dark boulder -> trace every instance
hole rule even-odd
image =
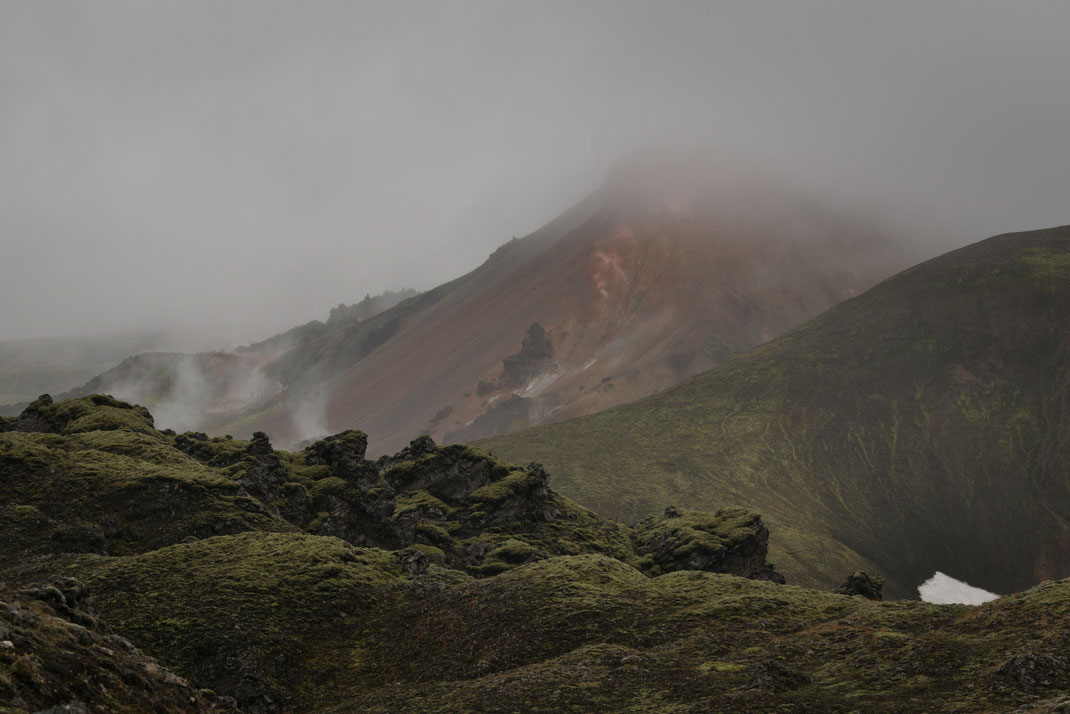
[[[47,433],[58,432],[62,427],[61,421],[57,420],[54,411],[49,408],[53,406],[53,398],[48,394],[43,394],[27,406],[17,419],[16,429],[21,432],[43,432]]]
[[[514,354],[506,356],[503,360],[504,367],[500,381],[501,385],[507,388],[519,387],[549,367],[554,354],[552,343],[544,328],[536,322],[529,326],[527,336],[523,339],[520,351]]]
[[[252,438],[247,448],[247,453],[253,456],[260,456],[272,454],[274,451],[268,435],[264,432],[256,431],[252,436]]]
[[[882,589],[885,582],[880,576],[872,575],[862,571],[855,571],[850,574],[845,582],[835,589],[835,593],[851,596],[859,595],[871,600],[882,601]]]
[[[371,488],[378,484],[379,474],[375,464],[365,459],[367,444],[367,436],[362,431],[348,430],[317,441],[305,448],[303,452],[308,465],[326,465],[332,474],[349,482],[363,482],[366,488]]]

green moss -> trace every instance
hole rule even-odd
[[[708,661],[698,665],[697,669],[701,672],[708,672],[727,673],[738,672],[746,669],[745,665],[731,662],[719,661]]]
[[[28,554],[91,552],[121,554],[141,552],[180,541],[189,536],[206,537],[222,531],[258,530],[291,531],[297,528],[269,514],[264,508],[240,495],[237,483],[174,449],[159,433],[145,433],[124,429],[62,435],[43,433],[0,433],[0,466],[4,474],[4,488],[0,490],[0,510],[13,506],[40,510],[42,518],[19,520],[33,527],[16,528],[0,540],[0,563],[16,564]]]
[[[333,495],[339,495],[347,490],[348,486],[344,480],[340,478],[331,476],[316,481],[311,491],[313,497],[317,499]]]
[[[46,406],[39,406],[40,402],[34,402],[29,408],[64,434],[73,434],[91,431],[123,429],[157,435],[153,427],[152,417],[145,408],[123,402],[106,395],[91,395],[86,397],[66,401]]]
[[[527,485],[527,474],[522,471],[516,471],[510,472],[506,470],[504,477],[478,489],[469,494],[469,499],[474,502],[478,502],[490,504],[498,503],[524,491]]]
[[[444,529],[431,523],[420,523],[415,527],[416,534],[426,540],[433,544],[444,545],[450,544],[452,541],[450,534]]]
[[[680,557],[685,557],[692,551],[703,549],[714,552],[723,551],[729,546],[753,537],[755,526],[759,519],[758,514],[741,508],[718,509],[713,513],[697,511],[673,509],[671,517],[667,511],[666,517],[649,519],[639,524],[636,537],[645,541],[663,541],[671,543],[674,551]]]
[[[416,466],[416,462],[413,460],[405,460],[394,465],[386,473],[388,474],[392,472],[395,474],[404,474],[411,471]]]
[[[359,619],[339,618],[339,613],[367,613],[402,594],[409,583],[394,555],[383,551],[355,548],[338,539],[294,534],[246,533],[172,546],[139,556],[96,561],[83,574],[96,594],[98,611],[120,632],[159,656],[165,663],[212,688],[228,679],[212,662],[244,661],[243,670],[259,677],[261,686],[293,702],[303,701],[299,693],[308,682],[322,680],[319,658],[347,645],[359,631]],[[317,642],[314,651],[297,643]]]
[[[434,546],[422,543],[415,543],[407,547],[422,553],[428,557],[433,564],[441,566],[445,563],[445,554],[441,549]]]
[[[325,521],[330,517],[330,512],[322,511],[317,513],[315,517],[307,524],[307,530],[312,533],[317,533],[320,529]]]
[[[733,706],[742,711],[839,711],[847,707],[877,711],[1004,711],[1058,691],[1070,628],[1070,581],[1049,582],[978,608],[895,601],[885,603],[705,572],[677,571],[651,578],[634,565],[651,566],[650,556],[637,557],[628,529],[544,488],[543,476],[454,446],[414,460],[415,469],[443,469],[449,478],[505,481],[504,494],[469,498],[454,480],[442,500],[423,490],[402,494],[394,511],[426,541],[396,552],[354,547],[334,538],[302,534],[243,493],[226,468],[188,457],[154,434],[118,429],[73,435],[0,433],[0,548],[6,578],[24,582],[54,574],[75,575],[90,582],[96,611],[115,629],[199,687],[237,696],[250,709],[264,705],[266,693],[279,709],[309,711],[711,711]],[[681,510],[642,525],[638,532],[712,549],[748,536],[757,517],[738,508],[708,514]],[[1028,692],[997,672],[1000,664],[1022,652],[1056,666],[1053,683]],[[360,494],[335,477],[306,480],[299,456],[278,454],[291,477],[283,491]],[[786,540],[785,550],[817,548],[806,532],[785,529],[772,535]],[[881,459],[871,443],[850,432],[861,461]],[[12,680],[7,656],[0,652],[0,696]],[[826,495],[828,507],[849,507],[853,499],[832,489]],[[86,672],[79,652],[64,678]],[[308,526],[314,530],[336,515],[323,511]],[[218,528],[244,532],[209,538]],[[437,512],[450,513],[444,530]],[[801,447],[794,458],[812,458]],[[253,462],[241,460],[236,475]]]
[[[540,552],[524,541],[513,539],[508,539],[496,547],[488,553],[482,565],[477,570],[480,575],[495,575],[540,557]]]
[[[297,497],[298,498],[302,495],[306,498],[310,496],[308,488],[301,483],[292,481],[289,481],[283,485],[283,489],[286,494],[286,498],[289,499]]]
[[[394,514],[394,518],[398,518],[408,513],[429,510],[438,510],[447,515],[457,511],[457,508],[450,506],[443,501],[433,496],[425,490],[405,492],[397,497]]]
[[[1022,250],[1022,261],[1030,267],[1037,280],[1046,282],[1051,281],[1063,281],[1070,280],[1070,254],[1064,250],[1058,250],[1047,247],[1035,247]]]

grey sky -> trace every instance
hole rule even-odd
[[[327,314],[329,306],[393,287],[427,288],[473,268],[502,241],[534,230],[597,185],[613,163],[633,150],[668,140],[705,146],[793,178],[815,192],[869,203],[892,215],[936,217],[962,242],[1001,232],[1070,222],[1070,42],[1070,2],[863,2],[486,2],[153,2],[8,0],[0,9],[0,339],[177,324],[235,330],[239,340]]]

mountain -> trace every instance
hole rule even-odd
[[[769,184],[718,175],[705,162],[670,163],[645,161],[623,165],[593,194],[531,236],[504,244],[477,270],[371,317],[303,331],[242,350],[240,380],[255,380],[251,387],[214,383],[208,393],[251,394],[243,405],[206,404],[202,422],[179,427],[246,436],[259,429],[286,445],[348,427],[368,432],[375,453],[393,451],[421,432],[449,441],[468,440],[594,412],[655,393],[782,333],[868,287],[906,263],[902,249],[868,225]],[[82,391],[101,391],[154,405],[127,380],[107,375]]]
[[[39,399],[16,418],[0,418],[0,708],[14,712],[242,711],[251,714],[274,712],[759,711],[1061,711],[1070,680],[1070,579],[1041,585],[978,607],[881,601],[880,580],[855,571],[836,593],[792,586],[764,561],[769,534],[757,514],[732,507],[706,513],[674,507],[629,527],[599,516],[554,492],[550,475],[539,465],[514,466],[468,445],[437,446],[425,436],[377,462],[365,459],[366,435],[353,431],[332,435],[298,452],[276,451],[263,433],[248,441],[158,431],[148,410],[99,395],[66,402]]]
[[[906,596],[937,570],[993,592],[1012,592],[1070,571],[1070,226],[994,237],[918,265],[837,306],[789,334],[646,400],[591,416],[495,438],[480,444],[509,460],[540,459],[555,473],[559,490],[602,513],[624,520],[671,503],[735,505],[761,510],[774,534],[772,558],[792,582],[829,587],[849,563],[886,575],[892,595]]]

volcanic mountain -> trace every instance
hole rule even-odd
[[[904,597],[937,569],[999,594],[1070,574],[1070,227],[998,236],[920,264],[835,307],[791,333],[646,400],[595,415],[499,437],[484,444],[506,459],[545,461],[562,493],[621,521],[671,503],[728,504],[761,508],[775,537],[771,558],[792,582],[831,584],[849,562],[887,576],[891,594]]]
[[[181,425],[243,436],[260,429],[287,444],[352,426],[368,432],[373,452],[393,451],[421,432],[446,441],[469,440],[598,411],[658,392],[776,336],[865,289],[906,263],[899,250],[871,227],[786,191],[739,179],[716,178],[705,164],[678,165],[643,161],[621,166],[596,192],[535,233],[502,246],[477,270],[367,319],[340,320],[245,348],[241,354],[198,358],[216,376],[233,363],[242,380],[240,387],[212,375],[210,389],[185,389],[216,395],[198,423]],[[167,426],[159,395],[130,388],[138,380],[105,377],[84,391],[108,392],[152,406]]]

